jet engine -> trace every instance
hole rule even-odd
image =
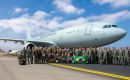
[[[37,46],[33,43],[28,42],[28,44],[27,42],[24,46],[26,50],[29,46],[30,49],[32,49],[32,47],[36,47]]]

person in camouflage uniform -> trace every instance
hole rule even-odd
[[[32,55],[33,57],[31,50],[31,48],[29,46],[26,50],[27,56],[26,55],[27,61],[27,63],[30,64],[32,60]]]
[[[42,63],[45,63],[45,48],[42,48],[42,52],[41,50],[42,54]]]
[[[120,48],[120,54],[119,52],[120,58],[120,63],[118,64],[122,65],[123,64],[123,60],[125,55],[125,49],[124,48]]]
[[[107,58],[108,64],[112,64],[112,50],[109,48],[107,48]]]
[[[20,60],[22,57],[22,63],[21,63],[19,59],[19,62],[20,64],[24,64],[25,66],[27,61],[26,62],[26,58],[27,54],[26,51],[25,47],[24,47],[21,52],[20,57],[19,55]]]
[[[38,57],[37,48],[36,46],[34,49],[33,57],[34,55],[34,62],[37,63],[38,63],[38,59],[37,55]]]
[[[130,65],[129,62],[129,53],[128,49],[125,48],[125,52],[124,59],[124,65]]]
[[[98,48],[97,53],[98,59],[98,63],[102,64],[103,62],[103,53],[102,48]]]
[[[91,53],[91,49],[93,48],[87,48],[88,57],[89,59],[88,58],[88,63],[91,64],[92,62]]]
[[[119,52],[119,48],[117,48],[116,57],[117,55],[116,60],[116,64],[120,64],[120,57]]]
[[[118,57],[117,55],[118,59],[118,63],[119,65],[122,64],[122,60],[123,56],[122,58],[123,51],[122,53],[122,48],[119,48],[118,51]]]
[[[113,48],[112,51],[112,62],[113,64],[117,64],[116,58],[118,57],[116,56],[117,52],[116,48]]]
[[[93,48],[91,53],[92,55],[92,59],[93,57],[92,62],[94,64],[98,63],[97,62],[97,52],[96,48]]]
[[[103,51],[103,60],[104,64],[108,64],[108,62],[107,59],[108,61],[107,56],[107,48],[104,48]]]

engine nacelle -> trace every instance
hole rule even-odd
[[[29,46],[30,49],[32,49],[32,47],[36,47],[37,46],[33,43],[28,42],[28,44],[27,42],[24,46],[26,50]]]

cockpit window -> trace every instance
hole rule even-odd
[[[108,28],[115,27],[119,27],[116,25],[104,25],[103,28]]]
[[[108,25],[108,28],[112,27],[110,26],[112,25]]]
[[[104,25],[103,28],[110,28],[112,26],[110,25]]]
[[[103,27],[103,28],[107,28],[107,25],[106,25],[104,26]]]
[[[117,27],[117,25],[112,25],[112,27]]]

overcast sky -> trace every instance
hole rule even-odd
[[[17,38],[24,39],[25,39],[25,26],[29,26],[32,36],[36,36],[43,33],[47,33],[69,27],[81,24],[88,22],[95,21],[103,21],[115,23],[127,31],[127,35],[122,39],[121,40],[110,45],[108,46],[113,47],[122,47],[129,46],[130,44],[130,0],[0,0],[0,38],[14,38],[19,39]],[[12,43],[8,42],[6,43],[0,42],[0,48],[8,50],[11,49],[18,50],[16,49],[21,49],[21,45],[19,43],[17,44]]]

